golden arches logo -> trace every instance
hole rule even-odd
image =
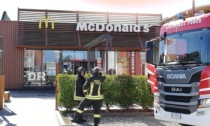
[[[51,29],[54,29],[54,21],[51,16],[49,16],[46,18],[45,16],[41,16],[43,17],[40,17],[39,25],[39,29],[43,28],[42,27],[42,23],[43,19],[45,23],[45,28],[48,28],[48,21],[51,21]]]

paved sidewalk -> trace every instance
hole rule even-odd
[[[0,126],[59,126],[57,118],[55,112],[55,94],[44,92],[46,93],[42,93],[24,92],[24,91],[20,93],[17,91],[10,91],[10,102],[4,104],[5,106],[3,110],[0,110]]]
[[[180,125],[175,123],[163,121],[157,120],[153,118],[155,117],[151,116],[139,116],[135,117],[102,117],[100,124],[100,126],[180,126]],[[82,126],[93,126],[93,122],[94,122],[92,117],[88,117],[90,118],[86,118],[88,122],[89,123],[84,123],[84,125]],[[79,124],[78,126],[80,126]]]
[[[101,120],[100,126],[180,126],[179,124],[171,122],[165,121],[156,120],[154,117],[153,112],[134,112],[132,113],[102,113],[101,116],[102,117]],[[63,121],[67,123],[66,124],[64,123],[63,122],[61,126],[91,126],[95,125],[92,123],[94,122],[93,117],[93,113],[88,113],[84,112],[83,115],[83,116],[85,120],[86,118],[87,122],[82,124],[77,124],[70,121],[71,120],[73,119],[73,114],[69,114],[65,117],[62,118],[64,118]],[[137,105],[134,104],[131,108],[136,109],[141,109],[141,107]],[[118,109],[123,109],[118,106],[115,106],[115,105],[110,108],[115,110]],[[102,110],[105,110],[105,106],[104,107],[103,105]]]
[[[10,93],[11,97],[10,96],[11,101],[7,103],[4,104],[5,106],[3,110],[0,110],[0,126],[59,126],[58,120],[56,116],[55,105],[55,94],[50,93],[52,94],[46,92],[41,94],[36,92],[35,93],[29,92],[24,92],[24,91],[20,93],[15,91],[11,91]],[[155,120],[153,116],[149,116],[123,117],[115,117],[111,116],[105,117],[104,115],[101,120],[101,126],[178,126],[180,125],[174,123]],[[93,118],[94,117],[90,116],[86,118],[88,122],[89,123],[85,123],[84,126],[92,126],[93,124]],[[117,105],[112,108],[117,108]]]

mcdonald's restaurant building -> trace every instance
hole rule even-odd
[[[54,79],[57,73],[66,72],[70,72],[73,74],[77,74],[77,68],[81,66],[85,68],[89,73],[95,65],[101,68],[104,73],[113,74],[145,75],[145,42],[159,35],[160,26],[155,25],[162,20],[162,14],[156,14],[124,13],[96,12],[76,11],[43,10],[27,9],[22,9],[18,8],[18,21],[0,21],[0,48],[1,52],[0,59],[0,74],[5,75],[5,88],[7,89],[14,90],[23,88],[24,86],[37,85],[41,86],[46,84],[45,75],[46,74],[51,78],[50,82],[51,86],[55,86]]]

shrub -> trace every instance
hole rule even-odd
[[[110,111],[109,110],[110,106],[116,104],[117,98],[118,89],[117,85],[118,86],[115,81],[116,77],[117,76],[106,76],[106,78],[103,84],[104,98],[104,103],[106,106],[106,110]]]
[[[68,110],[72,110],[75,106],[76,108],[77,103],[78,102],[74,101],[74,94],[75,88],[76,76],[72,75],[64,74],[60,74],[57,76],[58,88],[58,103],[59,105],[64,107]]]
[[[140,105],[143,109],[148,109],[148,108],[153,106],[153,102],[154,98],[152,93],[150,89],[150,85],[147,82],[147,80],[145,76],[133,76],[133,77],[135,88],[134,92],[135,102]]]
[[[133,92],[135,88],[135,85],[133,83],[132,77],[127,75],[120,75],[118,76],[117,76],[116,80],[115,78],[117,85],[118,83],[117,100],[117,104],[118,102],[120,106],[127,109],[130,107],[128,106],[131,106],[134,102]]]
[[[110,106],[115,104],[119,104],[120,106],[128,109],[134,103],[136,103],[143,107],[143,109],[146,109],[153,106],[153,101],[154,99],[150,89],[150,85],[148,84],[145,76],[134,76],[122,75],[114,76],[106,75],[106,78],[103,84],[104,96],[104,103],[106,106],[107,110],[109,110]],[[68,110],[72,110],[73,108],[77,106],[77,102],[73,100],[74,96],[76,78],[76,75],[60,74],[57,76],[58,88],[58,103],[59,105],[64,107]],[[86,73],[85,78],[89,78],[92,74],[87,74]]]

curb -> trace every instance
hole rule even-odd
[[[59,112],[60,111],[55,110],[57,111],[55,111],[56,115],[59,125],[60,126],[64,126],[64,122]]]
[[[59,125],[60,126],[77,126],[77,124],[75,123],[69,124],[65,124],[64,120],[63,120],[61,115],[59,111],[56,110],[56,115]]]

